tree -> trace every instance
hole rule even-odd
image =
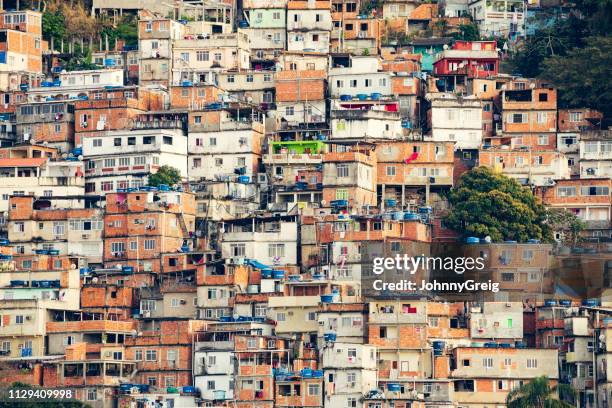
[[[552,235],[550,226],[546,224],[546,211],[543,205],[539,204],[530,190],[522,186],[516,181],[485,167],[478,167],[462,175],[457,186],[449,194],[449,200],[452,208],[445,220],[445,224],[452,229],[462,232],[466,236],[476,236],[481,237],[490,236],[493,241],[513,240],[524,242],[530,239],[538,239],[552,242]]]
[[[571,408],[576,406],[557,398],[556,391],[566,400],[573,401],[576,392],[569,386],[564,384],[560,384],[554,387],[550,386],[548,378],[545,375],[534,379],[528,383],[521,386],[509,392],[507,396],[506,403],[509,408]]]
[[[471,22],[467,24],[461,24],[459,27],[459,33],[456,33],[454,36],[456,39],[468,41],[479,41],[480,39],[479,28],[475,23]]]
[[[586,41],[586,46],[582,48],[574,48],[565,56],[554,56],[544,59],[541,76],[550,81],[556,86],[559,92],[559,104],[564,107],[588,107],[602,111],[606,117],[612,115],[612,89],[609,85],[609,70],[612,65],[612,37],[589,37]]]
[[[157,187],[161,184],[169,185],[169,186],[173,185],[177,183],[181,180],[181,176],[180,171],[172,166],[165,165],[160,167],[156,173],[149,176],[149,186]]]
[[[547,215],[547,223],[553,231],[562,233],[562,241],[569,245],[575,246],[580,238],[580,234],[587,225],[573,213],[565,209],[549,209]]]

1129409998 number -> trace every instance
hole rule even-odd
[[[6,391],[5,395],[9,400],[30,399],[39,399],[43,400],[56,399],[70,399],[74,398],[74,391],[70,389],[47,389],[41,388],[21,389],[13,388]]]

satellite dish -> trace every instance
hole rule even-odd
[[[447,44],[444,44],[443,47],[444,50],[448,50],[448,48],[449,48]]]
[[[123,269],[122,268],[122,265],[121,264],[117,264],[116,266],[115,264],[115,268],[119,270]]]
[[[327,203],[326,200],[321,200],[321,204],[324,205],[328,204]]]
[[[247,101],[248,103],[252,103],[253,99],[252,97],[247,97]]]
[[[30,139],[29,142],[29,143],[33,145],[36,144],[35,140],[34,139]]]
[[[75,264],[71,264],[71,269],[76,269],[76,265]]]
[[[132,338],[136,338],[138,334],[137,330],[133,329],[130,333]]]
[[[536,87],[535,83],[532,83],[529,85],[531,89],[534,89]]]
[[[82,161],[84,157],[82,156],[84,155],[79,155],[78,158],[79,161]]]
[[[94,284],[98,282],[98,278],[97,277],[93,277],[92,279],[92,283],[94,283]]]
[[[68,157],[67,153],[63,153],[62,156],[62,158],[66,159]]]

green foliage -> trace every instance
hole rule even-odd
[[[131,15],[125,15],[118,23],[116,26],[111,25],[107,25],[102,28],[101,35],[103,39],[108,36],[109,45],[112,49],[118,39],[125,41],[126,45],[136,45],[138,42],[138,31],[137,22]]]
[[[181,179],[180,171],[177,169],[167,165],[165,165],[160,167],[156,173],[149,176],[149,186],[157,187],[161,184],[165,184],[171,186],[179,182]]]
[[[506,401],[508,408],[572,408],[574,405],[556,398],[556,391],[573,402],[575,391],[566,385],[560,384],[556,387],[551,387],[547,376],[542,376],[533,379],[529,383],[525,384],[520,387],[513,390],[508,393]]]
[[[553,231],[563,233],[563,242],[573,246],[579,241],[581,232],[585,229],[586,224],[573,213],[565,209],[552,208],[548,210],[547,217],[547,223]]]
[[[88,70],[99,69],[100,67],[92,62],[92,55],[91,50],[87,49],[84,52],[79,49],[74,52],[67,61],[65,61],[64,67],[67,71],[84,70]]]
[[[612,64],[612,37],[591,37],[586,40],[586,46],[582,48],[575,48],[568,52],[566,56],[555,56],[545,59],[541,76],[552,82],[559,89],[559,104],[564,107],[587,107],[600,110],[607,116],[612,115],[612,89],[609,85],[610,71]]]
[[[476,41],[480,40],[479,28],[475,23],[471,22],[467,24],[461,24],[459,27],[459,33],[454,33],[453,36],[455,39],[469,41]]]
[[[64,17],[59,10],[53,12],[49,11],[44,11],[42,18],[42,24],[43,38],[49,41],[52,37],[57,42],[61,41],[65,37],[66,33],[66,27]]]
[[[493,241],[513,240],[524,242],[530,239],[552,240],[552,234],[549,226],[545,223],[546,213],[544,206],[538,203],[531,191],[523,187],[516,181],[485,167],[478,167],[464,174],[455,188],[449,193],[449,201],[453,206],[444,223],[451,228],[461,232],[466,236],[476,236],[481,237],[490,236]]]
[[[16,407],[21,408],[37,408],[43,406],[47,408],[91,408],[91,406],[80,401],[76,400],[47,400],[43,403],[33,400],[22,399],[17,402],[13,399],[9,399],[7,391],[9,389],[21,389],[19,390],[28,389],[26,390],[39,388],[26,383],[20,382],[13,382],[7,389],[3,389],[0,398],[0,408],[12,408]]]

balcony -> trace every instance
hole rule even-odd
[[[146,164],[144,165],[122,166],[104,168],[98,167],[91,169],[86,169],[85,173],[88,176],[100,176],[109,175],[107,176],[140,173],[150,173],[152,168],[151,164]]]
[[[287,165],[296,164],[312,164],[314,165],[322,163],[323,155],[321,154],[302,154],[282,153],[277,154],[268,154],[264,155],[263,160],[265,164],[283,164]]]
[[[135,121],[134,124],[133,129],[137,130],[146,129],[177,129],[186,130],[187,128],[186,123],[182,120],[154,120],[152,121]]]

